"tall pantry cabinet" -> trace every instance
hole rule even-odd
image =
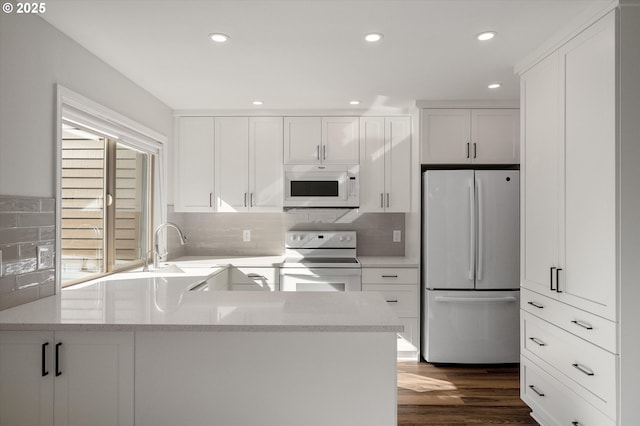
[[[521,350],[522,358],[521,397],[533,408],[533,415],[541,424],[608,425],[634,425],[640,417],[639,397],[640,369],[640,310],[636,308],[640,299],[640,105],[640,1],[617,2],[555,49],[521,70],[521,111],[522,133],[521,162],[522,207],[521,230]]]

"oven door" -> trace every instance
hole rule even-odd
[[[357,268],[289,268],[283,267],[281,270],[280,291],[316,291],[324,292],[347,291],[361,291],[361,269]]]

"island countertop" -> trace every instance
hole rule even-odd
[[[316,293],[229,291],[189,291],[193,286],[208,276],[169,274],[163,276],[141,273],[115,275],[66,290],[56,295],[0,312],[0,330],[85,330],[135,331],[139,330],[232,331],[402,332],[403,327],[383,298],[375,292]]]

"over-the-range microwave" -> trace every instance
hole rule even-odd
[[[348,208],[359,208],[359,165],[284,165],[284,208],[299,208],[320,207],[329,208],[333,207]]]

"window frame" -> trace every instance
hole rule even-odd
[[[104,136],[109,139],[122,143],[133,149],[150,154],[151,191],[147,201],[149,209],[149,235],[151,236],[156,225],[166,221],[166,207],[165,196],[166,192],[165,173],[166,168],[165,147],[167,143],[167,137],[119,113],[101,105],[61,85],[57,85],[56,150],[56,255],[55,259],[56,269],[56,294],[62,290],[61,272],[62,258],[61,232],[62,226],[62,208],[61,204],[62,196],[62,127],[63,121],[69,122]],[[122,266],[113,265],[112,270],[79,280],[66,283],[64,287],[124,270],[136,265],[132,262]],[[137,264],[143,264],[141,259]]]

